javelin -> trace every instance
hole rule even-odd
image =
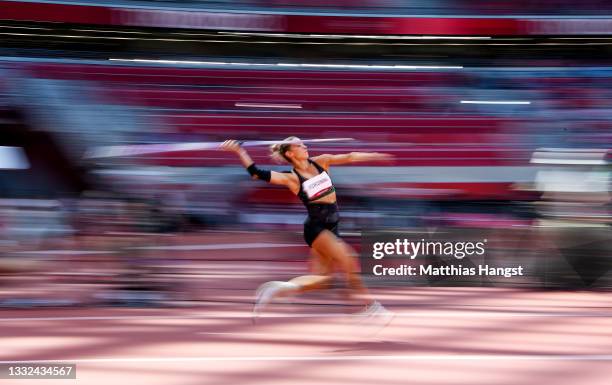
[[[156,153],[180,151],[186,151],[209,150],[216,149],[224,142],[196,142],[192,143],[173,143],[155,144],[133,145],[111,146],[103,146],[94,148],[87,151],[83,158],[90,159],[119,157],[123,157]],[[295,140],[285,141],[281,140],[273,141],[247,141],[241,142],[241,146],[261,146],[279,144],[304,143],[319,143],[326,142],[349,141],[355,140],[352,138],[328,138],[326,139],[315,139]]]

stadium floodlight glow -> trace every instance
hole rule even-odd
[[[346,64],[322,64],[300,63],[277,63],[278,66],[292,67],[315,68],[327,68],[350,69],[462,69],[462,66],[427,66],[391,65],[384,65]]]
[[[243,66],[253,66],[260,67],[265,66],[314,68],[354,69],[374,69],[405,70],[456,69],[463,69],[463,66],[446,66],[412,65],[402,65],[362,64],[345,64],[301,63],[260,63],[238,62],[210,61],[177,60],[151,59],[132,59],[108,58],[109,61],[129,62],[151,64],[190,65],[220,65]]]
[[[461,100],[460,103],[463,104],[481,104],[502,105],[528,105],[532,103],[529,101],[493,101],[467,100]]]
[[[574,165],[605,165],[608,163],[603,160],[591,159],[557,159],[537,158],[533,157],[530,162],[536,164],[551,164]]]
[[[609,149],[586,149],[564,148],[538,148],[534,153],[529,163],[538,164],[550,164],[573,165],[607,165],[610,163],[607,159]]]
[[[301,109],[303,105],[299,104],[279,104],[257,103],[242,103],[239,102],[235,103],[236,108],[237,107],[245,107],[266,108],[280,108],[297,109]]]

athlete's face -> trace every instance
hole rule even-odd
[[[306,145],[302,143],[297,143],[299,144],[292,144],[291,149],[297,159],[307,159],[309,155],[308,150]]]
[[[301,143],[292,144],[288,151],[285,153],[289,158],[295,160],[293,161],[298,161],[308,159],[308,147],[303,143],[299,142]]]

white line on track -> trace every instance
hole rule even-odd
[[[237,249],[271,248],[295,247],[299,246],[302,247],[305,245],[298,243],[245,243],[239,244],[234,243],[230,244],[218,244],[184,245],[153,246],[143,247],[133,247],[129,249],[152,250],[214,250]]]
[[[360,355],[332,356],[328,355],[296,356],[236,356],[214,357],[205,356],[191,357],[119,357],[97,358],[50,360],[0,361],[0,364],[25,364],[48,363],[74,363],[78,364],[95,363],[146,363],[169,362],[226,362],[249,361],[534,361],[538,360],[545,361],[612,361],[612,355],[606,354],[569,354],[549,355],[527,354],[520,355],[494,354],[467,355],[453,354],[443,354],[437,355],[432,354],[428,355]]]
[[[20,251],[15,254],[23,254],[44,255],[79,255],[108,254],[112,254],[116,251],[104,250],[35,250],[33,251]]]
[[[211,336],[231,336],[240,339],[244,342],[245,340],[249,343],[254,342],[252,338],[263,338],[267,340],[296,340],[304,342],[308,341],[341,342],[348,342],[369,341],[376,335],[350,336],[332,336],[306,335],[302,333],[295,333],[291,334],[287,333],[279,333],[273,332],[265,333],[253,332],[255,333],[247,332],[197,332],[196,335]],[[355,326],[368,326],[372,328],[381,329],[385,325],[373,324],[369,324],[363,325],[355,322]]]
[[[429,311],[423,312],[416,311],[408,313],[395,313],[395,317],[418,318],[445,318],[449,317],[476,318],[480,318],[484,316],[505,317],[605,317],[612,318],[612,312],[535,312],[531,311],[519,312],[497,312],[493,311],[465,310],[457,309],[459,310],[443,310],[436,312]],[[248,319],[252,318],[252,314],[250,312],[242,314],[225,314],[221,313],[217,314],[177,316],[167,315],[139,316],[80,316],[58,317],[32,317],[10,318],[0,318],[0,322],[26,322],[49,321],[72,321],[122,320],[189,319],[239,319],[243,318]],[[337,313],[327,313],[281,314],[278,313],[274,314],[267,314],[261,318],[340,318],[363,317],[357,314]]]
[[[215,250],[238,249],[259,249],[272,248],[295,247],[305,247],[305,244],[297,243],[259,243],[227,244],[224,243],[220,244],[204,244],[182,245],[166,245],[158,246],[136,247],[130,247],[127,249],[138,250],[175,250],[179,251],[183,250],[187,251],[194,250]],[[118,251],[106,250],[33,250],[31,251],[21,251],[16,254],[50,255],[78,255],[101,254],[112,254]]]

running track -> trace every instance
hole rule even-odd
[[[78,384],[332,384],[336,383],[369,384],[566,384],[608,385],[612,376],[612,294],[604,292],[540,291],[498,288],[376,288],[373,293],[398,315],[386,328],[379,330],[376,323],[349,314],[355,309],[341,305],[339,293],[312,294],[293,303],[276,305],[255,325],[250,320],[252,282],[270,277],[228,280],[237,271],[216,262],[226,286],[207,284],[218,288],[206,292],[208,298],[188,307],[138,309],[134,308],[105,308],[0,310],[0,361],[7,362],[39,360],[77,363]],[[274,249],[252,248],[251,253],[268,252],[271,258]],[[52,384],[74,384],[75,380],[52,380]],[[25,384],[24,380],[2,380],[3,384]],[[220,253],[210,248],[197,253]],[[235,251],[225,250],[223,255],[228,256]],[[299,272],[300,266],[286,268]],[[247,263],[241,273],[250,271]],[[288,272],[281,271],[277,276],[284,277]],[[38,380],[37,385],[49,380]]]

